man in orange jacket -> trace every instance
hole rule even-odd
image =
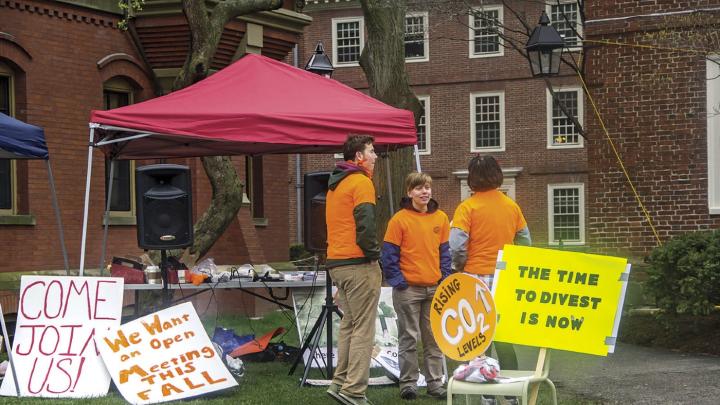
[[[375,190],[371,179],[376,159],[373,144],[374,138],[368,135],[354,135],[347,138],[343,148],[344,161],[338,163],[329,180],[326,207],[327,239],[328,245],[326,266],[338,290],[338,298],[343,314],[339,329],[337,366],[332,383],[327,393],[342,404],[369,404],[365,394],[368,384],[371,354],[374,343],[375,322],[382,278],[381,270],[377,262],[380,252],[375,223]]]

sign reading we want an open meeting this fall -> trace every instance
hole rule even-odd
[[[124,398],[132,404],[141,404],[163,402],[196,396],[238,385],[216,352],[191,303],[184,303],[127,323],[99,337],[97,341],[102,357],[113,380]]]

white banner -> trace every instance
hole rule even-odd
[[[96,337],[98,347],[112,378],[125,400],[133,404],[145,404],[169,401],[192,397],[235,386],[237,383],[218,356],[191,303],[183,303],[122,325]]]
[[[94,337],[120,324],[122,306],[123,282],[122,278],[22,276],[16,328],[12,351],[21,396],[58,397],[85,397],[106,395],[109,389],[110,377],[98,353]],[[0,388],[0,395],[17,396],[13,374],[9,368]]]

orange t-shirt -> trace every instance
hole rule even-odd
[[[476,192],[457,207],[453,218],[452,227],[460,229],[468,234],[467,259],[464,271],[470,273],[484,275],[490,275],[494,273],[496,265],[498,251],[506,244],[511,244],[517,232],[528,225],[518,205],[511,199],[498,190]]]
[[[400,247],[400,260],[399,267],[408,285],[421,286],[432,286],[437,284],[441,277],[439,248],[442,243],[448,242],[449,236],[449,224],[447,215],[442,210],[437,210],[432,213],[422,213],[409,209],[402,209],[393,216],[389,222],[385,236],[384,241]]]
[[[353,211],[355,207],[363,203],[370,203],[375,205],[376,200],[374,187],[371,179],[361,171],[349,175],[340,181],[335,190],[328,190],[326,201],[326,216],[328,249],[327,254],[327,259],[340,259],[361,258],[366,256],[356,242],[356,224]]]

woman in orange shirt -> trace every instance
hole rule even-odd
[[[478,276],[491,288],[498,252],[506,244],[531,245],[531,239],[527,224],[520,208],[514,201],[498,190],[503,182],[502,170],[496,160],[491,156],[477,156],[470,161],[468,168],[468,184],[474,194],[462,202],[455,211],[450,232],[450,248],[454,270],[468,273]],[[494,344],[501,367],[507,369],[517,369],[517,357],[511,344],[498,342]],[[510,403],[518,403],[513,398]]]

